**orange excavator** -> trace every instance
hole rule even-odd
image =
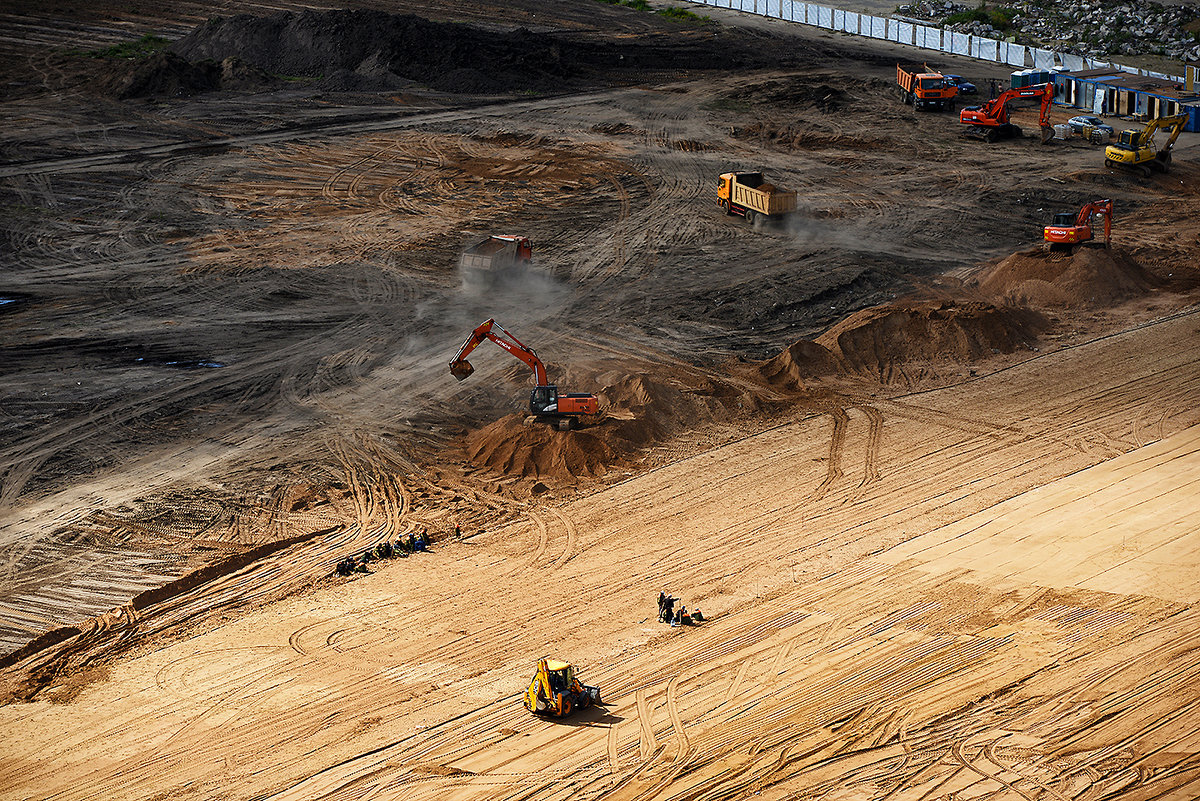
[[[1049,242],[1051,251],[1071,252],[1075,246],[1093,240],[1095,236],[1093,221],[1097,216],[1103,220],[1104,238],[1104,246],[1109,247],[1111,235],[1111,221],[1113,210],[1113,201],[1109,199],[1088,202],[1076,213],[1068,212],[1056,213],[1052,223],[1044,228],[1044,240]]]
[[[1014,100],[1020,99],[1041,98],[1041,109],[1039,123],[1041,128],[1043,145],[1053,138],[1053,129],[1049,123],[1049,113],[1055,92],[1053,82],[1009,89],[980,106],[972,106],[962,109],[960,113],[960,122],[971,126],[966,133],[970,136],[982,139],[990,143],[1001,139],[1021,137],[1022,131],[1018,126],[1010,122],[1008,106]]]
[[[590,394],[560,394],[557,387],[548,383],[547,373],[544,365],[534,351],[500,326],[491,318],[477,327],[467,338],[449,365],[452,375],[462,382],[475,371],[466,358],[483,341],[490,340],[529,366],[533,371],[536,384],[530,395],[530,412],[538,419],[552,423],[560,430],[568,430],[578,426],[582,416],[598,414],[598,398]]]

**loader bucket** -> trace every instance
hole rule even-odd
[[[459,360],[450,364],[450,371],[455,378],[460,381],[464,380],[470,376],[474,371],[473,367],[467,360]]]

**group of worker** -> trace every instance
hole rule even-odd
[[[690,612],[681,602],[678,609],[675,609],[675,604],[678,599],[662,591],[658,598],[658,620],[672,626],[691,625],[698,622],[703,622],[704,618],[699,609]]]
[[[364,551],[361,555],[348,557],[338,562],[335,569],[336,575],[347,576],[357,573],[367,573],[371,572],[368,566],[370,562],[399,557],[404,558],[414,553],[428,551],[430,542],[426,528],[420,532],[413,532],[396,540],[394,544],[389,541],[380,542],[375,548]]]

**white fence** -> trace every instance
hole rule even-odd
[[[986,37],[954,32],[888,17],[880,17],[821,6],[795,0],[690,0],[709,6],[735,10],[861,36],[1004,64],[1018,68],[1052,69],[1059,68],[1071,71],[1108,68],[1183,83],[1183,78],[1065,53],[1000,41]]]

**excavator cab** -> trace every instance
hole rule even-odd
[[[1076,216],[1076,212],[1061,212],[1055,214],[1052,223],[1053,226],[1059,226],[1070,227],[1075,225]]]
[[[537,415],[557,414],[558,410],[558,393],[556,385],[540,385],[531,390],[530,401],[530,410],[532,414]]]

